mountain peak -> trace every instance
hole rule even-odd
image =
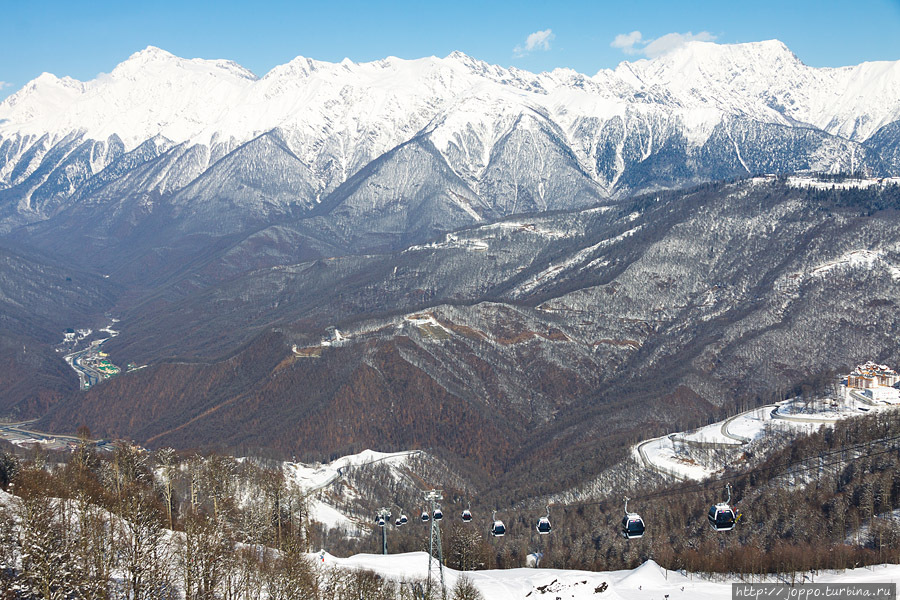
[[[453,51],[447,55],[446,59],[450,60],[454,60],[464,62],[468,62],[474,60],[470,56],[458,50]]]
[[[733,44],[721,44],[705,41],[691,41],[651,59],[643,59],[633,62],[622,62],[613,73],[636,87],[645,89],[660,84],[676,93],[687,94],[703,100],[705,105],[710,102],[721,105],[721,100],[739,90],[747,91],[752,88],[754,95],[762,94],[773,85],[797,85],[810,76],[810,70],[779,40]]]
[[[267,73],[263,77],[264,80],[289,79],[299,79],[307,77],[312,73],[318,71],[321,66],[329,63],[322,63],[310,58],[299,55],[285,63],[274,67]],[[350,67],[353,63],[345,58],[341,64],[346,68]]]
[[[482,71],[490,67],[495,66],[478,59],[470,56],[460,51],[456,50],[447,55],[444,60],[447,61],[463,65],[471,69],[475,69],[479,71]]]
[[[730,44],[723,44],[707,41],[690,41],[680,45],[656,57],[623,64],[635,65],[658,66],[664,68],[682,68],[695,64],[709,65],[740,62],[749,66],[760,65],[766,67],[778,64],[794,63],[803,64],[781,40],[773,39],[765,41]]]
[[[446,56],[443,61],[453,64],[462,66],[467,70],[480,76],[484,76],[489,73],[497,74],[507,71],[498,65],[493,65],[472,57],[460,51],[456,50]]]
[[[84,83],[67,76],[60,78],[48,72],[43,72],[39,76],[27,83],[24,87],[0,102],[0,106],[10,109],[23,102],[28,103],[29,98],[40,97],[44,98],[43,104],[51,106],[53,110],[58,110],[70,100],[72,96],[83,91]],[[26,111],[33,115],[35,111]]]
[[[81,89],[82,83],[68,76],[65,76],[61,78],[49,72],[44,72],[27,84],[26,87],[30,87],[32,88],[38,85],[64,87],[74,89]]]
[[[171,66],[187,67],[194,71],[208,71],[212,73],[225,73],[245,79],[256,80],[257,76],[239,64],[229,60],[196,58],[190,59],[181,58],[165,50],[151,45],[135,53],[114,68],[112,74],[130,76],[148,69],[164,71]]]
[[[718,44],[714,42],[702,41],[690,41],[672,51],[672,54],[680,52],[709,58],[718,57],[753,57],[761,61],[768,61],[774,59],[779,59],[800,62],[794,53],[782,42],[776,39],[762,41],[731,44]]]
[[[184,60],[160,48],[153,46],[149,46],[144,49],[132,54],[124,61],[120,63],[113,69],[113,73],[130,72],[139,70],[149,65],[159,64],[174,63]]]
[[[149,45],[142,50],[136,52],[131,55],[128,60],[142,61],[159,60],[169,60],[177,58],[176,56],[171,53],[156,46]]]

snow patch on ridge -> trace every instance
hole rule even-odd
[[[883,251],[879,250],[855,250],[844,254],[837,259],[820,265],[809,271],[809,276],[822,276],[836,269],[847,268],[857,268],[873,270],[877,267],[883,267],[890,273],[893,279],[900,280],[900,268],[892,265],[885,260]]]
[[[517,298],[529,293],[544,284],[554,279],[567,270],[583,263],[592,253],[601,248],[606,247],[623,240],[633,235],[643,227],[640,225],[612,238],[601,241],[579,251],[564,261],[556,265],[552,264],[517,287],[514,294]],[[591,267],[604,266],[605,262],[596,258],[588,264],[585,268]],[[633,213],[628,220],[634,220],[640,213]]]
[[[900,185],[900,177],[870,178],[847,178],[840,180],[821,179],[813,176],[801,176],[790,176],[787,182],[790,187],[801,188],[828,189],[867,189],[873,187],[881,187],[891,185]]]
[[[550,239],[558,239],[572,237],[570,232],[554,229],[547,229],[535,224],[521,221],[504,221],[502,222],[494,223],[480,227],[478,231],[488,231],[497,229],[504,230],[506,229],[530,233]],[[601,207],[601,209],[609,210],[609,207]],[[591,209],[587,212],[598,210],[599,209]]]
[[[410,252],[433,249],[464,249],[472,251],[486,251],[489,247],[488,243],[479,239],[471,239],[465,238],[459,239],[455,234],[446,234],[443,242],[433,242],[428,244],[414,245],[407,248],[404,252]]]

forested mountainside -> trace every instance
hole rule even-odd
[[[262,447],[289,453],[430,448],[447,458],[516,479],[533,471],[539,485],[572,485],[620,459],[628,444],[649,435],[708,422],[738,407],[777,397],[829,370],[840,370],[868,358],[896,364],[900,270],[897,186],[827,190],[798,186],[785,179],[761,178],[641,197],[621,205],[508,220],[456,232],[398,253],[328,259],[255,270],[217,285],[201,285],[202,276],[188,276],[152,301],[122,312],[121,334],[105,346],[115,361],[149,363],[149,367],[66,397],[41,422],[59,431],[83,421],[104,435],[128,436],[148,445]],[[330,326],[337,326],[341,337],[323,344]]]
[[[61,341],[65,329],[87,322],[113,306],[121,288],[98,275],[40,253],[5,248],[0,241],[0,374],[0,402],[4,413],[41,414],[64,394],[76,391],[78,386],[72,371],[51,347]]]

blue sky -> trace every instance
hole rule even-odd
[[[587,74],[664,50],[681,39],[698,38],[727,43],[780,39],[805,63],[814,66],[844,66],[868,60],[900,60],[900,0],[815,1],[697,2],[650,1],[586,2],[476,2],[465,0],[442,2],[305,2],[230,1],[202,2],[159,0],[153,2],[32,0],[7,3],[0,13],[0,100],[44,71],[86,80],[111,69],[134,52],[152,44],[184,57],[225,58],[234,60],[260,75],[298,55],[335,62],[347,57],[357,61],[372,61],[389,55],[411,58],[461,51],[488,62],[538,71],[565,66]]]

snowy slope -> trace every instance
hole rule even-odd
[[[883,126],[900,118],[897,100],[900,96],[900,62],[872,62],[843,68],[814,68],[806,66],[780,40],[730,45],[721,45],[708,42],[692,42],[656,59],[621,64],[615,71],[616,75],[642,89],[663,88],[687,109],[699,115],[710,115],[698,110],[705,108],[732,114],[745,114],[758,120],[789,125],[794,123],[811,125],[832,134],[859,141],[865,140]]]
[[[341,529],[352,534],[362,531],[360,523],[328,503],[327,498],[315,493],[326,488],[345,475],[347,468],[378,464],[385,464],[390,468],[392,476],[397,480],[404,478],[399,469],[404,466],[409,458],[419,455],[421,451],[406,451],[386,453],[368,450],[359,453],[339,458],[329,463],[312,465],[300,463],[283,463],[283,469],[287,482],[295,486],[310,498],[310,512],[312,519],[331,529]]]
[[[305,492],[312,492],[323,488],[342,476],[344,468],[383,463],[393,467],[402,466],[408,458],[418,455],[421,451],[406,451],[390,453],[384,453],[370,450],[366,450],[360,453],[339,458],[329,463],[318,465],[308,465],[301,463],[284,463],[285,478],[296,485]]]
[[[738,579],[712,581],[701,576],[665,570],[651,560],[632,570],[604,572],[574,571],[550,569],[518,569],[478,571],[465,573],[482,594],[485,600],[524,600],[528,598],[553,598],[569,600],[584,600],[600,598],[621,600],[662,598],[690,600],[718,600],[731,597],[733,583],[740,583]],[[387,556],[362,554],[345,558],[337,558],[325,553],[311,555],[319,568],[335,565],[342,567],[371,570],[385,577],[399,581],[421,580],[427,576],[428,554],[423,552]],[[900,578],[900,565],[880,565],[837,572],[820,572],[812,576],[816,583],[857,584],[862,583],[896,583]],[[451,591],[461,573],[445,567],[445,581]],[[780,582],[773,578],[771,582]]]

